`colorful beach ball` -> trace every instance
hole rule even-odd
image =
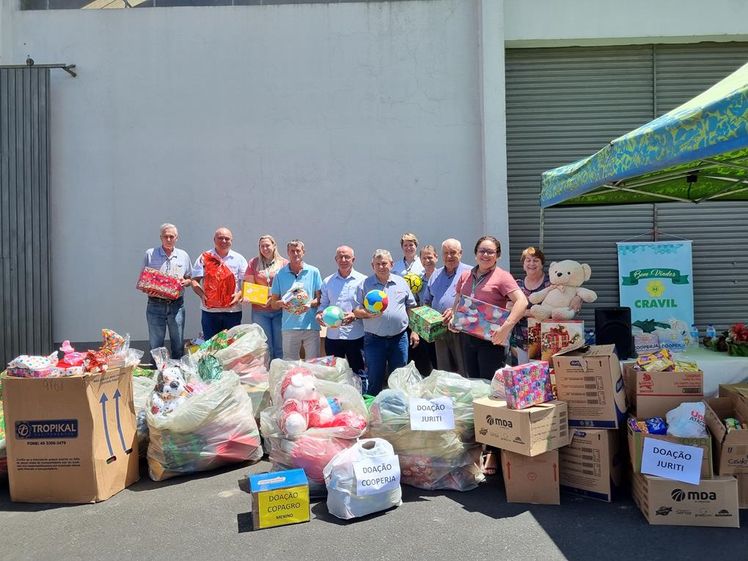
[[[322,314],[322,319],[326,326],[332,328],[336,328],[341,325],[345,315],[343,311],[340,307],[332,305],[325,308]]]
[[[405,279],[411,290],[414,295],[420,292],[423,284],[422,278],[418,275],[414,273],[407,273],[403,278]]]
[[[377,314],[382,312],[388,307],[388,298],[386,293],[381,290],[375,289],[370,291],[365,295],[364,302],[364,306],[369,312]]]

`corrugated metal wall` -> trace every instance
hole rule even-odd
[[[48,174],[49,144],[49,69],[39,68],[12,69],[0,68],[0,282],[2,286],[0,292],[0,363],[4,364],[18,354],[44,354],[52,351],[51,299],[49,238],[49,178]]]
[[[518,257],[524,247],[538,244],[540,173],[594,153],[612,139],[664,113],[706,89],[748,61],[748,43],[706,43],[689,45],[660,45],[578,48],[514,49],[506,50],[506,86],[510,248],[514,275],[523,274]],[[550,260],[572,258],[591,264],[594,273],[588,285],[599,294],[597,306],[616,306],[618,301],[616,242],[626,240],[648,240],[656,218],[658,227],[667,234],[693,240],[694,289],[696,322],[702,328],[711,322],[724,329],[731,323],[748,319],[748,230],[742,227],[748,212],[748,203],[713,203],[698,205],[670,204],[548,209],[545,214],[545,252]],[[593,306],[586,306],[581,318],[593,322]]]

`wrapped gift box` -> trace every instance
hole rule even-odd
[[[138,280],[136,287],[139,290],[150,293],[156,297],[173,300],[177,299],[181,295],[182,287],[180,279],[165,274],[155,269],[146,267],[142,271]]]
[[[453,320],[453,324],[456,329],[467,334],[486,340],[490,340],[492,335],[506,320],[510,314],[509,310],[504,309],[487,303],[469,296],[461,295],[454,313]]]
[[[523,365],[505,367],[498,370],[495,376],[499,376],[503,382],[505,391],[505,399],[507,406],[513,409],[523,409],[538,404],[554,400],[550,374],[549,363],[545,361],[534,361]]]
[[[432,342],[447,331],[447,327],[442,318],[442,315],[434,309],[427,306],[420,306],[409,310],[409,327],[421,337],[425,342]]]
[[[548,361],[554,354],[562,352],[567,352],[584,346],[584,322],[581,320],[566,320],[562,321],[542,321],[540,330],[541,346],[541,360]]]
[[[252,283],[245,282],[243,284],[243,298],[244,300],[253,304],[266,305],[269,297],[269,286]]]

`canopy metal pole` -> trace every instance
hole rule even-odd
[[[540,212],[540,226],[539,241],[539,245],[541,250],[543,249],[544,241],[544,208],[541,207]]]

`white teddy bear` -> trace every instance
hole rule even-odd
[[[535,318],[541,320],[551,319],[556,320],[569,320],[575,318],[575,311],[570,308],[570,304],[575,296],[579,296],[583,302],[590,303],[597,299],[597,294],[593,291],[580,286],[591,277],[591,267],[587,264],[582,264],[572,260],[564,260],[559,262],[552,262],[549,267],[550,286],[540,291],[530,294],[529,299],[530,303],[534,304],[530,309],[530,315]]]

